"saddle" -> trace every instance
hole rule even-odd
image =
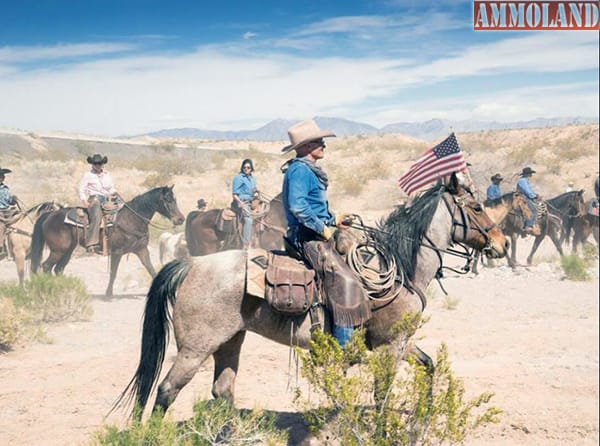
[[[64,223],[68,225],[75,226],[81,228],[87,228],[89,225],[89,221],[88,210],[83,207],[75,207],[67,210],[65,214]],[[102,218],[100,228],[106,229],[112,227],[116,218],[117,213],[121,209],[122,205],[114,201],[107,201],[102,204]]]
[[[230,208],[223,208],[218,214],[216,219],[215,226],[218,231],[230,234],[236,232],[237,230],[236,224],[238,216],[234,210]]]
[[[247,290],[252,295],[263,298],[272,306],[275,311],[288,316],[296,316],[305,314],[318,299],[318,295],[315,278],[315,271],[306,267],[302,261],[290,257],[283,251],[268,251],[261,249],[250,249],[248,255],[248,267]]]

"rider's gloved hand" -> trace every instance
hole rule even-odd
[[[336,218],[335,223],[338,228],[344,229],[350,226],[353,222],[355,218],[354,215],[350,214],[340,214],[336,216]]]
[[[328,226],[324,226],[324,228],[322,232],[321,231],[321,235],[325,240],[329,240],[333,235],[334,231],[334,229]]]

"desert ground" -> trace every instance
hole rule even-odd
[[[515,273],[500,261],[497,267],[483,269],[479,275],[460,276],[450,273],[443,281],[448,297],[434,283],[427,292],[430,297],[425,314],[431,319],[420,331],[420,346],[433,356],[442,341],[447,344],[454,371],[464,382],[469,397],[488,390],[495,394],[491,403],[503,410],[500,423],[481,430],[465,444],[476,446],[549,445],[597,445],[599,432],[598,411],[598,272],[592,269],[593,280],[585,282],[565,281],[550,241],[543,243],[535,267],[520,267]],[[137,258],[131,256],[122,262],[113,298],[107,299],[103,295],[108,275],[106,257],[77,257],[66,267],[66,273],[82,278],[91,294],[94,313],[90,321],[50,326],[49,342],[25,346],[0,356],[0,443],[8,445],[84,445],[103,423],[126,426],[126,415],[120,412],[104,417],[136,369],[139,354],[140,326],[146,292],[150,281]],[[299,380],[287,346],[276,344],[250,333],[243,347],[237,390],[237,406],[247,408],[261,408],[278,413],[281,426],[291,429],[290,445],[320,444],[309,438],[293,400],[292,387],[297,386],[306,394],[310,393],[307,385]],[[210,398],[212,368],[209,360],[184,390],[170,409],[170,416],[179,420],[191,416],[193,400]],[[14,264],[3,260],[0,264],[0,274],[4,278],[14,275]],[[174,358],[175,349],[172,344],[163,369],[164,375]],[[524,262],[528,240],[520,241],[519,261]],[[158,253],[153,246],[152,258],[158,265]]]
[[[546,238],[530,267],[520,266],[515,273],[500,260],[495,268],[482,268],[479,275],[447,273],[443,281],[448,297],[434,281],[428,290],[429,302],[424,314],[431,318],[418,334],[420,347],[434,357],[439,344],[446,343],[455,375],[462,379],[469,397],[488,391],[495,393],[491,403],[504,411],[500,423],[479,431],[466,442],[472,446],[555,445],[566,446],[597,445],[599,441],[598,344],[598,265],[591,269],[592,281],[576,282],[565,280],[554,245]],[[92,297],[93,315],[90,320],[49,326],[48,342],[25,345],[0,355],[0,445],[87,445],[91,435],[105,423],[127,426],[125,413],[106,414],[137,368],[144,301],[151,280],[136,256],[123,257],[111,299],[103,297],[108,279],[107,257],[84,257],[78,250],[64,272],[82,279]],[[0,134],[0,165],[14,170],[7,178],[13,192],[28,205],[55,198],[70,205],[76,203],[76,182],[86,169],[85,156],[100,152],[109,155],[108,166],[121,194],[128,200],[149,189],[150,178],[172,183],[183,215],[193,210],[197,199],[204,197],[212,208],[229,204],[231,180],[244,157],[254,157],[259,189],[272,197],[282,188],[279,167],[284,161],[278,152],[285,142],[200,142],[176,141],[172,143],[104,141],[20,132]],[[481,193],[493,173],[501,172],[506,179],[502,190],[510,191],[523,165],[537,169],[536,188],[546,199],[563,192],[569,179],[585,190],[587,200],[598,168],[598,124],[551,129],[516,130],[462,134],[456,136],[472,164],[471,173]],[[333,139],[323,164],[331,179],[330,199],[334,210],[360,212],[368,225],[386,213],[403,198],[396,184],[397,177],[431,143],[394,135],[379,135],[367,138],[355,137]],[[288,346],[278,345],[249,333],[244,344],[236,390],[237,406],[245,408],[261,408],[276,412],[282,427],[291,428],[290,445],[312,444],[293,400],[293,386],[308,394],[309,387],[300,380]],[[213,368],[209,360],[171,406],[169,415],[179,421],[190,416],[195,398],[209,399]],[[17,281],[14,262],[0,261],[0,281]],[[518,240],[518,261],[524,264],[532,240]],[[159,265],[156,232],[150,245],[153,264]],[[166,373],[176,353],[172,344],[162,371]],[[155,219],[163,227],[165,220]]]

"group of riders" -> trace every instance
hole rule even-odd
[[[294,151],[296,156],[288,160],[281,169],[284,174],[282,192],[282,199],[287,221],[287,230],[284,236],[284,246],[289,255],[301,259],[319,275],[333,319],[333,335],[343,347],[352,334],[353,328],[361,325],[371,318],[369,300],[360,282],[331,242],[335,229],[345,229],[352,224],[352,217],[347,214],[334,214],[329,207],[327,196],[329,181],[328,174],[316,163],[325,157],[326,145],[325,138],[336,136],[332,131],[320,129],[312,119],[297,123],[287,130],[290,143],[281,150],[282,155]],[[101,253],[100,232],[103,205],[109,201],[120,200],[112,178],[105,166],[108,161],[106,156],[95,154],[86,158],[92,168],[84,174],[79,183],[78,193],[82,206],[87,209],[89,223],[85,235],[85,249],[91,253]],[[251,204],[258,194],[252,159],[245,159],[241,165],[240,171],[232,180],[232,207],[238,214],[242,223],[241,236],[244,248],[250,247],[252,238],[253,214]],[[531,214],[525,222],[524,232],[536,235],[537,202],[542,199],[534,190],[530,180],[536,172],[529,167],[524,167],[516,184],[516,190],[526,198]],[[16,205],[16,199],[4,182],[5,174],[10,173],[10,169],[0,168],[0,259],[6,255],[4,243],[6,213]],[[487,190],[487,199],[493,202],[503,197],[500,187],[503,177],[497,173],[491,177],[491,183]],[[198,207],[202,211],[206,206],[205,200],[199,200]],[[463,182],[469,183],[468,172],[463,172]],[[595,183],[596,198],[599,194],[598,178]],[[597,197],[594,206],[598,207]]]

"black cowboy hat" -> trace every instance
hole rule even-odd
[[[108,162],[108,158],[99,154],[95,154],[92,156],[88,156],[86,161],[90,164],[105,164]]]
[[[491,181],[494,182],[499,182],[503,181],[503,178],[500,173],[496,173],[491,177]]]
[[[6,168],[1,168],[0,166],[0,174],[3,175],[9,173],[13,172],[11,170]]]
[[[536,173],[537,172],[529,167],[524,167],[526,168],[523,168],[521,173],[520,176],[525,176],[530,175],[534,173]]]
[[[207,202],[203,199],[199,199],[197,202],[197,207],[200,208],[207,206]]]

